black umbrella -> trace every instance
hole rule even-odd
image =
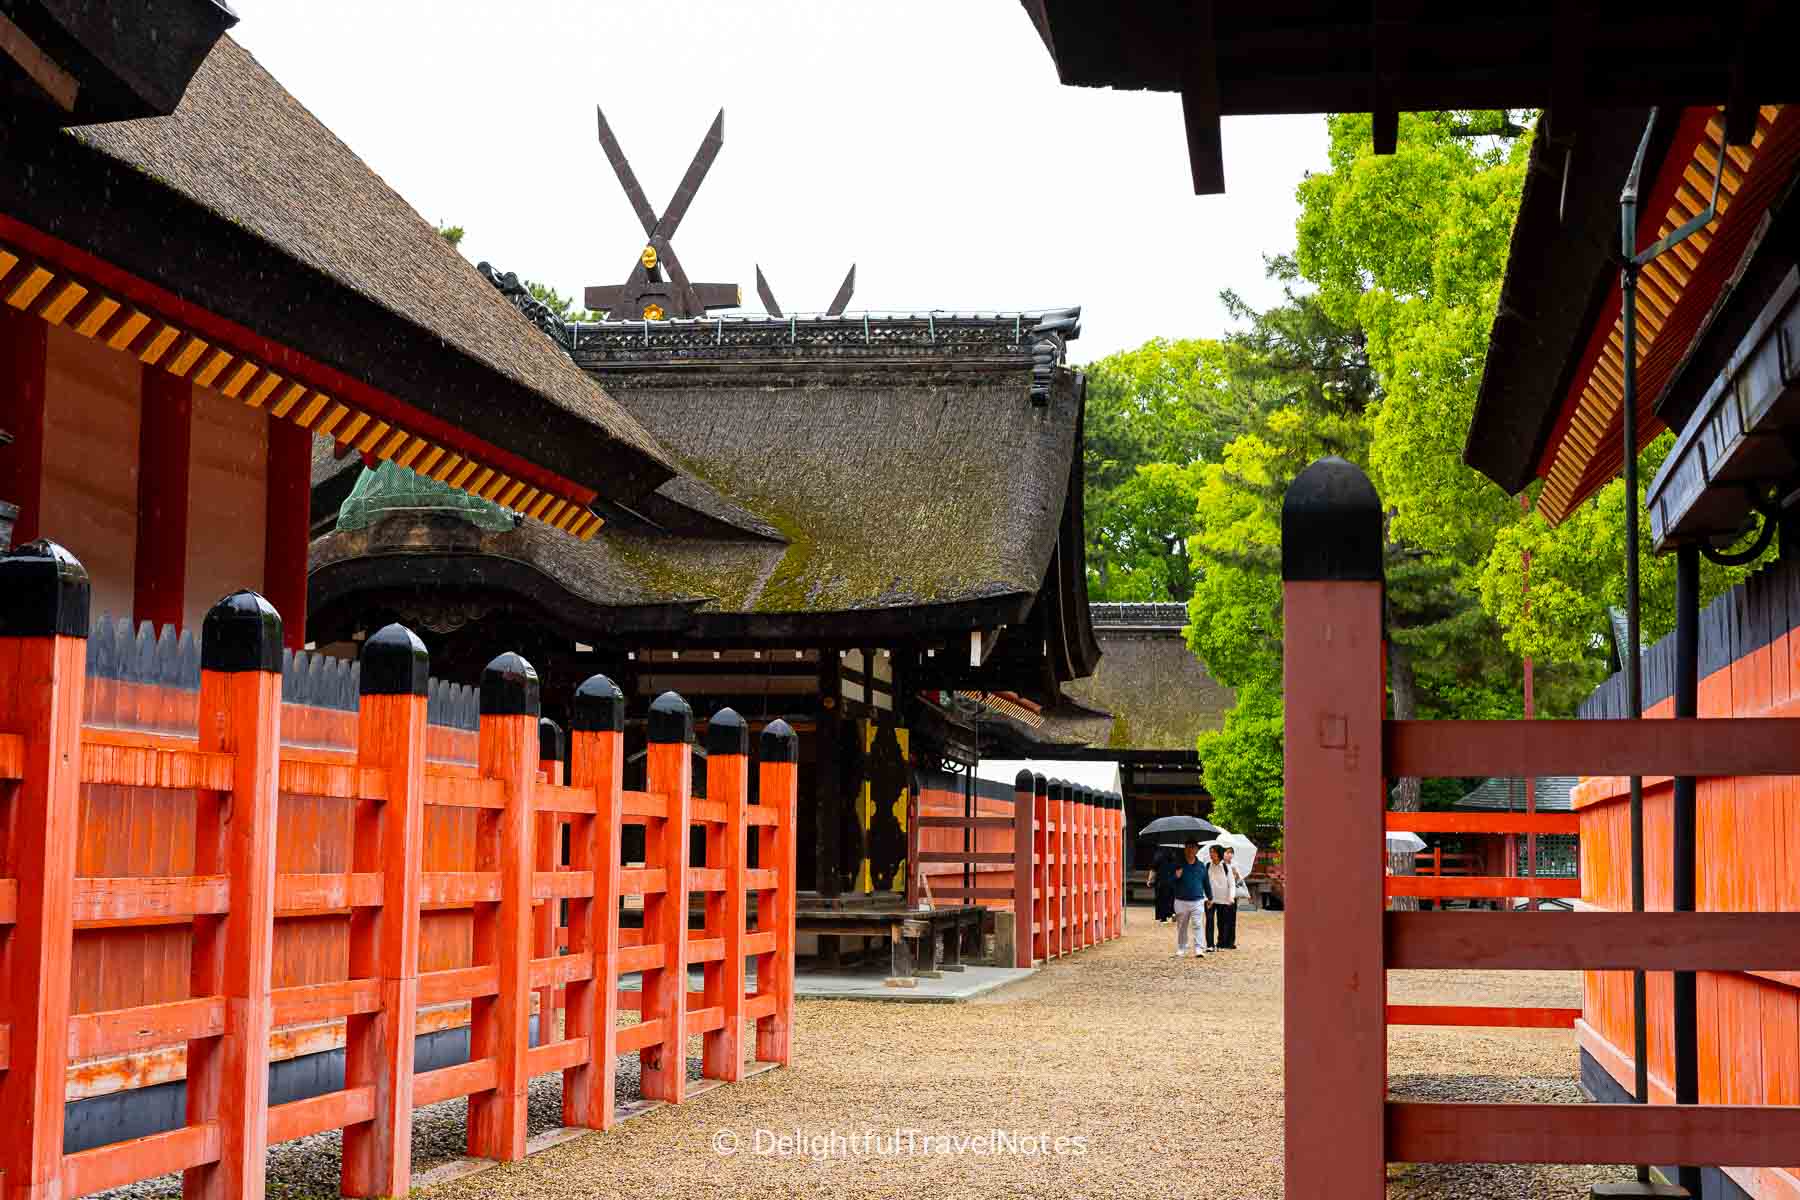
[[[1198,817],[1181,815],[1158,818],[1152,821],[1139,832],[1139,838],[1172,837],[1184,842],[1190,840],[1196,842],[1208,840],[1222,832],[1216,826]]]

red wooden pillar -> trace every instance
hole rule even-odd
[[[358,801],[352,850],[352,872],[382,875],[380,907],[353,909],[351,919],[349,977],[379,981],[380,1009],[346,1017],[346,1088],[373,1087],[373,1119],[345,1127],[341,1191],[353,1197],[404,1197],[410,1189],[415,1027],[417,1005],[429,662],[424,644],[406,627],[393,623],[366,640],[361,651],[358,756],[360,764],[382,771],[387,783],[383,799]]]
[[[140,369],[141,406],[138,445],[137,526],[134,569],[133,616],[136,621],[149,621],[158,628],[169,623],[179,628],[184,623],[193,386],[189,379],[173,376],[159,366],[143,365]],[[277,602],[277,611],[288,611]]]
[[[14,544],[24,544],[45,534],[42,509],[46,413],[47,323],[36,317],[0,304],[0,426],[14,438],[10,445],[0,446],[0,500],[16,504],[20,508],[13,535]]]
[[[228,912],[195,918],[192,957],[192,995],[225,997],[224,1034],[188,1042],[186,1099],[188,1125],[215,1124],[219,1129],[220,1159],[185,1171],[184,1194],[192,1200],[256,1200],[263,1196],[268,1118],[268,1048],[275,889],[281,686],[282,621],[272,606],[254,591],[242,590],[223,598],[207,613],[202,626],[199,749],[234,755],[230,793],[199,792],[196,826],[195,875],[225,875],[231,880]]]
[[[564,1124],[573,1127],[610,1129],[615,1117],[615,1098],[621,848],[624,698],[619,688],[603,675],[595,675],[581,684],[574,695],[571,715],[570,786],[595,790],[595,814],[577,816],[572,823],[570,869],[594,873],[593,897],[570,900],[569,953],[593,955],[592,978],[571,983],[567,988],[565,1038],[589,1038],[590,1061],[564,1070]]]
[[[1282,513],[1285,721],[1285,1017],[1286,1195],[1298,1197],[1331,1196],[1344,1200],[1383,1200],[1385,1193],[1386,1044],[1383,864],[1373,849],[1382,843],[1384,799],[1382,751],[1384,698],[1382,512],[1376,492],[1359,469],[1335,456],[1313,463],[1288,487]]]
[[[760,957],[757,969],[757,994],[773,996],[774,1012],[758,1020],[756,1058],[786,1065],[791,1061],[794,998],[797,858],[797,775],[799,756],[799,738],[785,721],[778,719],[767,723],[759,739],[759,805],[775,809],[775,824],[759,826],[758,868],[776,871],[776,888],[757,892],[758,930],[775,933],[775,951]]]
[[[0,945],[0,1018],[10,1029],[10,1063],[0,1075],[0,1188],[5,1200],[52,1200],[60,1196],[73,927],[72,909],[80,803],[80,734],[90,596],[87,573],[73,556],[56,544],[39,541],[0,558],[0,731],[23,739],[22,771],[15,785],[0,784],[0,797],[11,796],[3,811],[4,854],[0,874],[16,881],[17,918]]]
[[[499,875],[499,902],[475,906],[476,960],[498,964],[498,993],[472,1001],[470,1059],[495,1058],[497,1066],[495,1089],[470,1095],[467,1129],[470,1155],[510,1162],[525,1156],[529,1045],[532,876],[532,794],[538,762],[539,679],[533,667],[521,656],[509,652],[496,657],[483,671],[480,688],[479,770],[483,778],[498,781],[504,797],[495,837],[482,837],[477,869]]]
[[[743,1024],[747,883],[748,726],[732,708],[722,709],[709,720],[707,731],[707,800],[724,806],[726,822],[709,824],[706,830],[706,866],[724,870],[724,892],[708,893],[705,901],[707,934],[723,940],[724,959],[703,966],[703,1005],[723,1008],[724,1024],[703,1038],[703,1076],[730,1081],[742,1080],[744,1063]]]
[[[1072,875],[1070,858],[1073,846],[1072,825],[1073,818],[1072,785],[1066,781],[1056,783],[1057,826],[1057,953],[1064,956],[1072,951],[1072,898],[1071,893]]]
[[[534,869],[538,872],[553,872],[560,866],[562,817],[556,812],[538,812],[533,815]],[[553,720],[541,717],[538,724],[539,744],[537,769],[551,786],[561,784],[564,752],[562,730]],[[557,940],[561,902],[553,897],[535,903],[533,914],[533,954],[537,959],[558,956]],[[560,1039],[557,1028],[560,988],[547,986],[537,990],[538,1033],[534,1044],[545,1045]]]
[[[1066,913],[1068,924],[1068,946],[1071,952],[1082,948],[1081,927],[1082,840],[1083,836],[1079,785],[1072,783],[1066,785],[1065,801],[1070,828],[1068,877],[1069,899]]]
[[[647,790],[666,799],[666,816],[646,823],[646,868],[663,871],[667,890],[644,896],[644,942],[663,946],[663,966],[643,972],[641,1019],[663,1021],[663,1039],[639,1052],[642,1096],[677,1104],[685,1098],[686,1068],[687,956],[688,894],[687,879],[692,769],[693,722],[690,706],[674,692],[666,692],[652,703],[648,717]]]
[[[1088,874],[1090,864],[1089,845],[1089,819],[1088,790],[1079,784],[1071,786],[1071,800],[1073,833],[1072,936],[1073,947],[1078,950],[1088,945],[1088,909],[1089,905]]]
[[[1098,836],[1098,850],[1100,885],[1099,940],[1108,941],[1114,936],[1113,921],[1115,910],[1115,889],[1114,862],[1112,853],[1114,825],[1111,794],[1099,792],[1097,802]]]
[[[1015,952],[1015,965],[1021,967],[1031,966],[1033,946],[1033,867],[1035,786],[1034,775],[1029,771],[1020,771],[1015,780],[1013,843],[1014,868],[1012,880]]]
[[[310,527],[312,434],[307,429],[284,419],[270,418],[267,456],[265,524],[265,590],[279,611],[284,614],[287,646],[298,651],[306,643],[307,573]]]
[[[1098,859],[1096,852],[1096,819],[1095,796],[1092,789],[1084,786],[1080,789],[1081,869],[1081,943],[1084,947],[1093,945],[1096,940],[1096,921],[1097,907],[1096,882]]]
[[[1039,962],[1050,958],[1049,916],[1050,910],[1050,814],[1048,793],[1049,781],[1039,773],[1033,775],[1034,835],[1033,851],[1034,855],[1031,926],[1029,930],[1033,955]]]

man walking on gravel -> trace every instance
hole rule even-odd
[[[1208,949],[1235,949],[1236,906],[1235,889],[1238,879],[1236,869],[1230,864],[1220,846],[1215,843],[1209,849],[1210,864],[1206,868],[1206,876],[1208,901],[1205,912],[1205,939]]]
[[[1208,897],[1206,867],[1199,859],[1197,844],[1190,843],[1183,847],[1182,858],[1170,865],[1174,887],[1174,914],[1177,944],[1176,957],[1186,957],[1191,936],[1194,956],[1198,957],[1209,952],[1201,946],[1200,926],[1195,917]]]

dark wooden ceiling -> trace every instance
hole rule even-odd
[[[1756,105],[1800,101],[1800,72],[1792,68],[1800,5],[1787,0],[1701,5],[1664,0],[1470,0],[1452,5],[1415,0],[1261,0],[1254,4],[1225,5],[1206,0],[1021,0],[1067,84],[1180,92],[1183,98],[1197,193],[1223,191],[1217,124],[1221,116],[1313,112],[1371,112],[1377,152],[1392,151],[1400,111],[1555,107],[1574,125],[1584,108],[1722,104],[1753,125]]]

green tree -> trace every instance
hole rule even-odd
[[[1084,501],[1090,594],[1096,600],[1186,600],[1192,591],[1192,569],[1187,557],[1187,540],[1192,531],[1193,469],[1216,460],[1230,439],[1250,426],[1267,400],[1258,382],[1236,374],[1229,348],[1215,340],[1154,341],[1089,365],[1084,428]]]

